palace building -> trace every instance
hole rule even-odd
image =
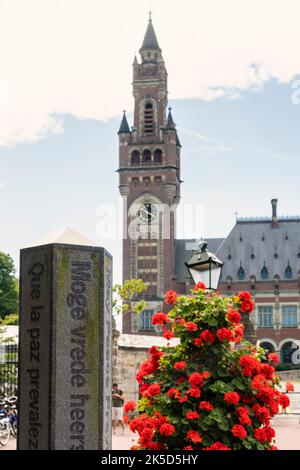
[[[141,363],[145,360],[149,347],[166,343],[160,332],[155,330],[151,322],[152,314],[165,309],[164,294],[171,289],[183,294],[189,292],[193,284],[185,265],[197,244],[197,240],[176,240],[176,208],[180,202],[180,191],[181,145],[171,110],[168,106],[168,75],[164,61],[150,15],[149,22],[140,52],[140,60],[135,57],[133,64],[134,124],[130,128],[125,111],[119,131],[119,190],[123,199],[125,219],[123,241],[123,280],[142,279],[149,287],[144,297],[147,306],[142,314],[126,313],[123,318],[123,331],[118,340],[118,357],[113,376],[123,386],[127,399],[136,399],[139,391],[134,377]],[[231,295],[242,290],[249,290],[253,295],[256,307],[252,318],[257,336],[262,346],[269,350],[278,352],[282,363],[294,364],[297,347],[295,341],[300,340],[300,218],[278,216],[277,200],[273,199],[271,217],[259,218],[239,218],[227,238],[208,239],[208,249],[224,262],[219,289],[225,295]]]

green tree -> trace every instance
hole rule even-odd
[[[15,276],[15,270],[14,263],[11,257],[4,253],[0,252],[0,318],[3,319],[9,315],[18,313],[18,282]]]
[[[124,285],[122,286],[118,284],[113,287],[114,297],[113,307],[116,314],[125,313],[132,313],[140,314],[145,308],[145,301],[141,299],[141,295],[147,290],[148,286],[140,279],[133,279],[131,280],[125,281]]]

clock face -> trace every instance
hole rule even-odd
[[[155,219],[157,211],[156,210],[155,206],[149,203],[146,203],[141,206],[138,214],[140,219],[144,222],[149,223],[150,223]]]

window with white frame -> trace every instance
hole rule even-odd
[[[282,313],[282,327],[286,327],[289,328],[293,327],[297,327],[298,314],[298,310],[296,305],[283,305],[281,309]]]
[[[140,330],[145,331],[149,331],[154,330],[154,326],[152,323],[152,319],[154,312],[155,311],[151,310],[145,309],[140,315]]]
[[[273,312],[273,306],[268,305],[262,306],[258,306],[258,326],[261,327],[267,328],[269,327],[273,327],[274,323]]]

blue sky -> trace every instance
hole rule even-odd
[[[0,249],[12,254],[17,263],[20,248],[66,225],[95,240],[100,219],[96,212],[103,203],[117,208],[121,201],[118,191],[118,130],[123,109],[127,109],[130,121],[133,108],[132,87],[132,61],[142,42],[148,19],[149,0],[133,0],[129,2],[94,0],[0,0],[0,44],[6,44],[0,55]],[[288,9],[285,0],[253,0],[247,3],[236,0],[189,0],[189,8],[182,8],[181,0],[152,0],[153,21],[169,74],[170,99],[182,146],[182,204],[204,205],[204,225],[199,236],[213,237],[226,236],[234,224],[236,211],[241,215],[270,215],[270,199],[279,198],[279,214],[300,214],[298,174],[300,169],[299,101],[300,89],[300,55],[295,52],[295,45],[300,43],[300,4],[298,0],[290,0]],[[99,242],[114,254],[116,282],[121,279],[121,240],[109,240],[102,238]]]

